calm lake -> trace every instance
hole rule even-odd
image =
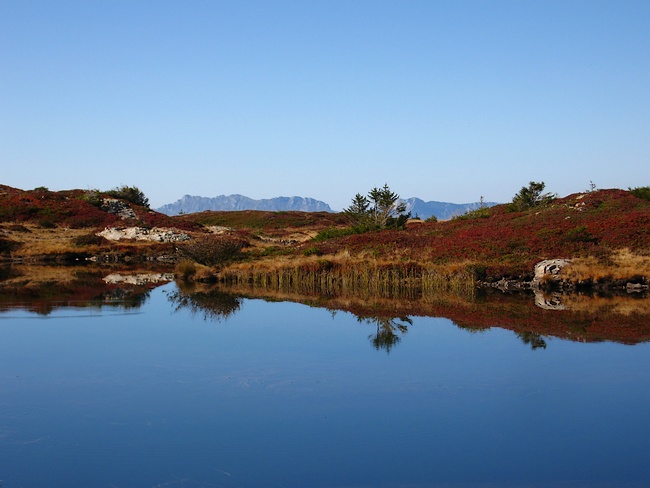
[[[0,304],[0,484],[1,488],[58,486],[81,487],[594,487],[650,487],[650,343],[585,336],[591,326],[607,330],[617,327],[584,314],[569,324],[565,338],[558,337],[563,310],[519,311],[513,320],[493,318],[494,325],[523,323],[524,329],[470,327],[461,320],[404,314],[358,313],[305,304],[216,293],[194,296],[180,292],[174,283],[166,283],[135,299],[118,295],[83,303],[5,298]],[[628,315],[621,315],[621,328],[645,327],[647,315]],[[486,318],[493,309],[479,303],[472,306],[472,314]],[[540,323],[554,327],[551,335],[539,334]]]

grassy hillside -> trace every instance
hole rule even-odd
[[[624,270],[624,278],[639,274],[650,277],[650,201],[623,190],[601,190],[588,193],[575,194],[555,200],[550,204],[525,211],[513,211],[509,205],[501,205],[473,212],[449,221],[411,223],[403,230],[387,230],[348,235],[341,232],[325,232],[333,237],[298,244],[281,256],[258,257],[254,262],[240,263],[227,268],[242,281],[247,272],[250,278],[261,269],[283,269],[285,273],[298,266],[309,270],[326,269],[331,274],[350,267],[362,268],[365,263],[376,268],[400,268],[399,279],[422,275],[422,269],[444,269],[473,274],[477,279],[497,280],[503,278],[530,278],[535,264],[543,259],[562,258],[579,258],[578,262],[590,264],[584,272],[616,278],[616,270]]]
[[[123,199],[117,199],[109,193],[79,190],[52,191],[42,188],[27,191],[0,185],[0,258],[16,260],[34,260],[64,262],[81,260],[94,255],[110,253],[117,255],[134,257],[173,252],[173,246],[156,243],[112,243],[95,235],[98,231],[108,227],[175,227],[185,231],[203,231],[200,225],[187,221],[175,221],[169,217]],[[128,212],[127,218],[104,206],[106,199],[120,202],[119,206]]]
[[[109,226],[169,227],[185,231],[200,239],[204,250],[230,236],[223,228],[233,229],[236,239],[247,241],[235,260],[230,256],[218,266],[220,272],[245,280],[261,270],[287,272],[303,266],[310,274],[328,272],[333,283],[351,269],[361,273],[370,268],[376,269],[378,278],[384,270],[400,270],[391,274],[397,280],[422,279],[423,271],[438,273],[442,269],[483,280],[496,280],[502,278],[529,278],[536,263],[544,259],[559,258],[577,258],[583,267],[580,275],[595,278],[602,276],[650,276],[650,202],[643,193],[620,190],[603,190],[570,195],[526,211],[513,211],[510,205],[500,205],[475,211],[449,221],[412,223],[402,230],[387,230],[354,234],[343,214],[325,213],[244,211],[226,212],[209,212],[169,217],[128,201],[121,202],[132,215],[126,219],[101,204],[112,195],[93,191],[75,190],[52,192],[45,189],[26,191],[0,185],[0,253],[12,257],[21,246],[31,254],[96,253],[107,249],[136,255],[149,253],[157,244],[132,242],[108,243],[94,236],[97,231]],[[179,244],[160,247],[159,252],[172,252],[190,244]]]
[[[102,202],[104,198],[114,198],[107,192],[79,190],[51,191],[44,188],[29,190],[22,190],[6,186],[0,184],[0,223],[8,222],[21,223],[29,222],[45,228],[65,227],[73,229],[90,228],[102,229],[106,227],[125,225],[123,218],[102,208]],[[124,204],[133,211],[134,217],[127,225],[140,225],[152,227],[175,227],[187,230],[196,230],[199,226],[188,221],[176,221],[165,215],[151,210],[147,207],[122,200]]]
[[[602,190],[595,192],[571,195],[554,201],[550,205],[521,212],[512,212],[508,205],[500,205],[448,221],[412,225],[403,231],[396,230],[353,235],[316,244],[318,251],[323,254],[335,254],[343,249],[354,254],[362,254],[395,261],[416,261],[442,264],[463,261],[478,263],[485,266],[489,274],[520,274],[531,271],[535,263],[543,259],[593,256],[607,263],[618,249],[627,249],[637,254],[650,255],[650,201],[636,197],[626,190]]]

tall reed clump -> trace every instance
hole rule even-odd
[[[325,259],[317,259],[294,263],[288,262],[280,264],[258,263],[228,267],[222,271],[221,278],[226,284],[243,285],[268,290],[287,291],[334,296],[368,296],[394,298],[418,298],[424,295],[451,291],[466,294],[475,288],[474,274],[466,269],[454,269],[446,271],[443,267],[425,267],[416,263],[384,264],[374,261],[340,261]]]
[[[473,296],[476,288],[476,275],[474,270],[469,266],[446,267],[441,265],[425,267],[422,277],[422,292],[423,296],[435,295],[444,292],[451,292],[467,296],[469,295]]]

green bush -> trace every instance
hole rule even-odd
[[[312,240],[318,242],[339,237],[360,233],[360,230],[352,227],[340,228],[335,228],[331,227],[323,230],[318,233]]]
[[[565,236],[565,241],[570,242],[597,242],[597,238],[592,235],[587,229],[586,226],[579,226],[568,231]]]
[[[303,255],[306,256],[311,256],[313,255],[318,256],[322,255],[322,251],[317,247],[316,246],[312,246],[303,250]]]
[[[509,209],[513,211],[524,211],[539,206],[545,205],[553,201],[556,197],[556,195],[551,193],[542,193],[545,187],[545,183],[531,181],[528,187],[522,187],[520,191],[514,196],[511,204],[509,204]]]
[[[89,203],[94,206],[99,208],[102,204],[102,199],[101,194],[99,190],[87,190],[80,198],[80,199]]]
[[[631,188],[629,189],[630,193],[636,197],[641,199],[650,200],[650,186],[647,186],[643,187],[638,187],[633,189]]]
[[[111,190],[104,192],[111,197],[125,200],[137,205],[143,206],[149,208],[149,204],[148,199],[140,189],[135,186],[131,187],[124,185]]]
[[[472,210],[469,210],[463,214],[453,217],[452,220],[457,220],[455,219],[464,220],[483,218],[490,218],[490,209],[487,207],[480,207]]]

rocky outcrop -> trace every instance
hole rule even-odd
[[[146,273],[131,275],[125,275],[116,273],[112,273],[103,278],[103,282],[110,284],[144,285],[154,283],[174,281],[174,273]]]
[[[101,209],[106,212],[119,216],[123,220],[130,220],[138,218],[133,210],[124,202],[120,200],[111,198],[104,198],[102,202]]]
[[[534,270],[534,277],[531,285],[536,288],[549,283],[554,283],[556,284],[562,282],[561,271],[564,267],[568,265],[571,261],[567,259],[552,259],[548,260],[544,260],[536,264]]]
[[[126,239],[142,241],[165,242],[172,242],[185,241],[190,239],[189,235],[179,232],[174,229],[158,228],[147,229],[139,227],[132,227],[123,229],[113,228],[107,228],[96,234],[110,241],[117,241]]]

